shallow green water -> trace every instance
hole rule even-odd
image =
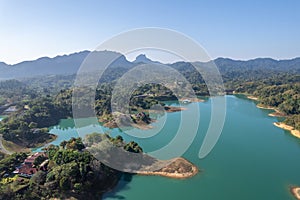
[[[292,136],[287,132],[274,126],[272,123],[279,119],[268,116],[269,111],[256,108],[255,103],[252,101],[234,96],[227,96],[227,113],[224,128],[221,136],[217,144],[211,153],[203,159],[198,158],[199,149],[208,126],[210,117],[210,101],[199,103],[201,119],[198,133],[192,145],[184,155],[184,157],[191,161],[199,167],[201,171],[199,174],[192,178],[184,180],[175,180],[162,177],[134,176],[130,182],[125,181],[121,181],[116,189],[111,193],[106,195],[105,200],[121,199],[138,200],[168,199],[177,200],[187,199],[192,200],[202,199],[207,200],[223,199],[230,200],[276,199],[281,200],[292,200],[293,198],[289,192],[289,186],[294,185],[300,185],[300,140]],[[151,151],[164,145],[173,138],[176,132],[180,118],[180,113],[169,113],[167,121],[163,130],[157,135],[149,139],[141,139],[133,138],[116,129],[109,130],[111,135],[123,135],[126,141],[134,140],[138,142],[143,148],[147,152]],[[60,125],[52,128],[51,132],[59,135],[58,139],[53,143],[58,144],[63,140],[77,135],[71,120],[62,120]],[[93,128],[93,125],[87,127],[83,127],[87,132]],[[187,109],[191,106],[187,104]]]
[[[5,116],[0,115],[0,121],[3,120],[3,119]]]

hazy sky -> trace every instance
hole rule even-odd
[[[213,0],[178,1],[174,0],[143,0],[97,1],[53,0],[46,1],[42,0],[5,0],[0,0],[0,60],[10,64],[45,56],[52,57],[56,55],[67,54],[78,51],[95,49],[101,42],[121,32],[135,28],[150,27],[159,27],[173,29],[189,36],[201,44],[212,58],[221,57],[227,57],[237,59],[249,59],[257,57],[271,57],[277,59],[291,58],[300,56],[300,0],[293,0],[221,0],[217,1]]]

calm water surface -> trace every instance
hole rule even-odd
[[[192,178],[184,180],[175,180],[162,177],[134,176],[131,181],[121,181],[116,189],[112,192],[106,195],[105,200],[115,200],[119,199],[140,200],[166,199],[179,200],[185,199],[194,200],[202,199],[207,200],[215,200],[219,199],[234,200],[272,199],[285,200],[292,200],[293,198],[289,192],[289,186],[294,185],[300,185],[300,175],[299,171],[300,167],[300,140],[292,136],[287,132],[274,126],[272,123],[279,119],[267,116],[270,111],[258,109],[253,101],[233,96],[226,96],[227,110],[225,125],[221,136],[217,144],[211,153],[205,158],[200,160],[198,157],[199,149],[201,145],[210,120],[210,111],[211,107],[210,100],[198,104],[200,108],[200,127],[194,142],[183,156],[198,166],[201,171],[199,174]],[[158,134],[148,139],[144,139],[134,138],[124,133],[118,129],[111,129],[103,128],[104,132],[108,132],[113,136],[118,135],[122,135],[126,141],[135,140],[142,146],[145,152],[149,152],[165,145],[173,138],[176,133],[180,119],[180,112],[175,113],[168,113],[168,118],[164,127]],[[72,119],[62,120],[58,126],[52,127],[51,132],[58,135],[57,140],[51,143],[57,144],[72,137],[78,137],[73,121]],[[92,131],[94,125],[82,126],[83,130],[88,133]],[[191,104],[185,107],[190,108]]]

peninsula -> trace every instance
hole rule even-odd
[[[158,170],[152,171],[138,171],[137,174],[139,175],[143,175],[152,176],[150,175],[158,176],[162,176],[170,178],[180,179],[189,178],[195,176],[198,172],[199,171],[197,167],[198,166],[193,165],[192,163],[181,157],[174,159],[174,161],[170,164]]]

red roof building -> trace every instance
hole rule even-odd
[[[38,170],[38,169],[34,167],[34,160],[39,156],[46,156],[46,154],[42,152],[37,152],[39,153],[36,153],[27,157],[20,167],[19,167],[12,173],[19,174],[21,176],[26,177],[30,177],[35,174]]]

